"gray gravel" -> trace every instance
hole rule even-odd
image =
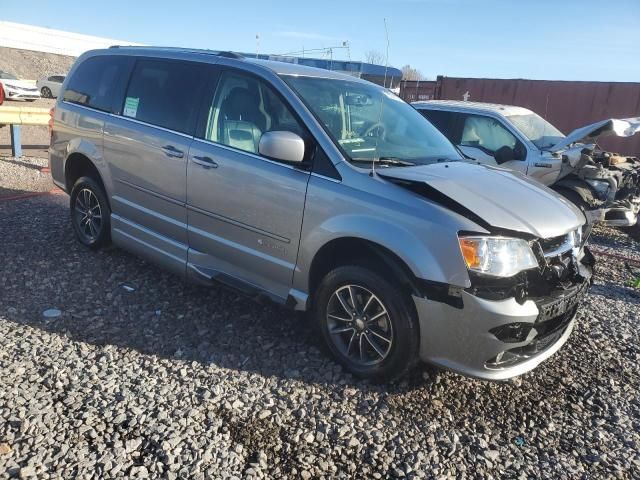
[[[595,286],[580,311],[578,325],[566,347],[539,368],[511,383],[485,383],[424,367],[396,386],[375,386],[356,381],[324,355],[305,318],[279,308],[259,305],[225,289],[192,286],[118,249],[96,252],[85,250],[73,239],[65,195],[50,195],[0,203],[0,478],[277,478],[640,478],[639,330],[640,291],[629,286],[631,277],[621,261],[608,258],[600,263]],[[592,243],[622,255],[638,256],[638,245],[612,230],[598,229]],[[47,309],[60,309],[61,316],[42,316]],[[0,170],[0,186],[6,182]]]

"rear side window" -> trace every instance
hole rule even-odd
[[[69,102],[108,112],[116,113],[116,109],[121,99],[132,60],[123,56],[96,56],[88,59],[78,66],[71,78],[63,95],[63,100]]]
[[[204,70],[202,66],[196,63],[165,60],[145,59],[137,61],[124,100],[123,115],[140,121],[183,133],[192,134],[194,130],[198,111],[198,100]]]
[[[426,118],[442,133],[451,141],[455,143],[454,134],[455,113],[451,112],[436,110],[421,110],[418,111]]]
[[[479,148],[490,154],[492,154],[502,147],[506,146],[515,149],[517,142],[516,137],[501,124],[498,120],[489,117],[473,115],[465,116],[460,145]]]

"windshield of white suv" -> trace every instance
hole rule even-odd
[[[537,114],[532,113],[524,115],[512,115],[507,117],[517,129],[521,132],[537,147],[542,150],[551,147],[566,136],[555,127]]]
[[[11,74],[6,72],[0,71],[0,79],[13,80],[17,80],[17,77]]]
[[[350,162],[369,164],[376,159],[384,166],[406,166],[439,162],[463,160],[461,156],[449,140],[445,137],[412,107],[392,93],[373,84],[346,80],[312,77],[283,75],[284,79],[297,93],[322,124]]]

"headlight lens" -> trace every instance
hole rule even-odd
[[[538,267],[538,262],[529,245],[525,240],[516,238],[489,236],[466,236],[458,238],[463,257],[469,270],[488,275],[500,277],[509,277],[527,269]]]

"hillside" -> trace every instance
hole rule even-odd
[[[75,60],[75,57],[60,55],[56,54],[17,49],[4,47],[0,47],[0,70],[12,73],[22,79],[36,80],[41,77],[54,74],[66,74]]]

